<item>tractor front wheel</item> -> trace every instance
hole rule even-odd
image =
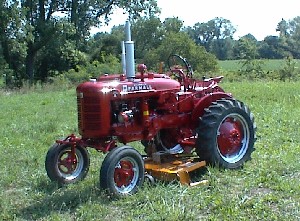
[[[100,187],[105,190],[107,190],[109,194],[118,197],[135,193],[138,189],[143,184],[144,180],[145,171],[144,164],[142,157],[138,151],[131,147],[127,146],[122,146],[124,147],[119,147],[112,150],[108,153],[103,162],[100,171]]]
[[[196,144],[196,151],[199,157],[204,160],[209,164],[221,167],[222,168],[228,168],[233,169],[241,167],[245,162],[251,158],[251,154],[254,150],[255,134],[256,127],[254,122],[254,118],[248,107],[241,102],[233,99],[222,99],[212,103],[210,107],[206,109],[204,114],[200,119],[200,124],[197,130],[198,136]]]
[[[74,183],[85,178],[88,172],[90,164],[90,160],[89,155],[86,149],[80,146],[77,146],[73,149],[71,144],[59,144],[55,143],[48,151],[46,157],[45,163],[45,167],[48,177],[53,181],[55,181],[62,185],[65,184]]]

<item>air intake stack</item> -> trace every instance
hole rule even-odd
[[[122,45],[122,62],[123,72],[125,72],[127,79],[131,79],[135,78],[135,71],[134,52],[134,43],[131,39],[131,32],[130,25],[129,21],[126,21],[125,28],[125,43],[123,40]]]

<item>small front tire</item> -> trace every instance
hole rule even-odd
[[[51,180],[59,183],[60,185],[74,183],[78,181],[83,180],[86,176],[88,172],[90,164],[90,160],[89,155],[86,149],[80,146],[76,146],[74,151],[74,156],[73,156],[71,144],[60,144],[56,143],[48,150],[45,161],[45,168],[48,176]]]
[[[109,194],[118,197],[132,194],[136,193],[139,187],[143,185],[145,172],[144,163],[142,157],[138,151],[131,147],[127,146],[123,146],[114,149],[108,153],[103,162],[100,171],[100,187],[105,190],[107,190]]]

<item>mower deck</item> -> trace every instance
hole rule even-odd
[[[194,186],[200,184],[204,184],[208,182],[207,180],[198,181],[196,182],[192,182],[191,178],[189,173],[198,169],[206,166],[206,161],[197,161],[198,158],[194,156],[181,154],[171,154],[163,152],[156,152],[150,157],[144,159],[145,165],[145,169],[146,173],[152,176],[157,179],[167,181],[179,180],[181,184],[190,186]]]

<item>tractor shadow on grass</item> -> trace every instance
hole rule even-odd
[[[32,204],[22,209],[17,213],[17,217],[21,217],[26,220],[31,220],[46,219],[53,214],[70,214],[70,216],[74,216],[76,209],[84,204],[92,202],[96,202],[105,205],[110,204],[112,200],[104,191],[99,189],[97,185],[83,184],[87,181],[81,181],[80,183],[72,184],[65,186],[61,187],[55,183],[46,180],[42,180],[36,187],[36,197],[32,197],[36,200]]]
[[[112,197],[105,191],[99,188],[99,183],[90,179],[86,179],[80,182],[60,187],[57,183],[49,181],[45,178],[40,180],[35,187],[35,196],[31,197],[33,201],[31,205],[25,207],[18,212],[15,216],[27,220],[32,220],[47,219],[53,215],[57,217],[60,215],[64,215],[75,219],[75,215],[79,208],[91,203],[95,202],[104,206],[107,207],[114,201],[120,199]],[[150,192],[155,191],[156,185],[161,186],[166,186],[175,184],[180,186],[179,180],[167,181],[157,180],[153,183],[146,179],[145,180],[144,187],[146,191],[150,188]],[[204,167],[199,170],[195,171],[190,174],[193,182],[201,180],[203,177],[208,172],[206,167]]]

